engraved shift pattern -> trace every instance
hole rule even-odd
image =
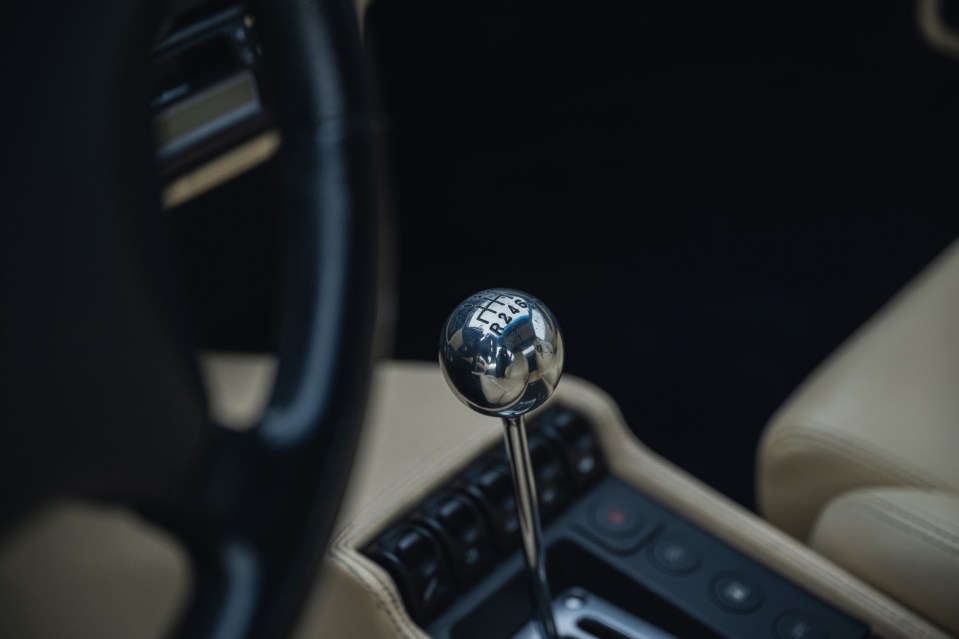
[[[552,393],[561,376],[563,361],[562,337],[556,322],[549,310],[536,297],[510,289],[491,289],[477,294],[465,300],[452,312],[441,334],[439,358],[446,380],[459,399],[475,410],[484,414],[503,417],[522,414],[542,404]]]

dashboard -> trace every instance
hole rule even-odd
[[[155,48],[153,54],[154,89],[151,101],[157,162],[163,184],[163,207],[171,209],[244,173],[268,160],[278,149],[281,137],[273,126],[268,85],[262,72],[263,52],[257,33],[255,17],[247,6],[229,7],[200,19],[182,20],[176,24]]]

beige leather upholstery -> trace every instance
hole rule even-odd
[[[772,523],[801,540],[810,540],[816,549],[919,610],[946,628],[959,633],[953,608],[958,596],[956,556],[959,552],[955,523],[959,515],[959,255],[957,242],[810,376],[773,418],[761,442],[758,460],[758,494],[761,511]],[[906,555],[897,558],[884,551],[894,548]],[[948,603],[933,593],[947,593]],[[863,492],[851,492],[866,488],[883,489]],[[909,488],[906,492],[886,489]]]
[[[851,491],[831,501],[818,519],[811,535],[811,545],[844,567],[952,631],[959,629],[959,609],[956,605],[959,594],[959,495],[923,489],[900,488],[880,488]]]
[[[374,402],[346,508],[326,560],[324,582],[313,592],[309,614],[300,627],[299,639],[334,636],[372,639],[400,637],[421,638],[425,636],[406,614],[397,590],[387,574],[358,551],[388,524],[462,467],[464,463],[501,436],[496,421],[473,414],[452,398],[436,365],[391,362],[380,366],[375,378]],[[607,462],[616,475],[664,502],[743,551],[866,622],[886,638],[941,638],[947,636],[914,614],[649,451],[632,436],[614,403],[599,389],[567,375],[562,381],[553,399],[583,412],[596,427]]]
[[[187,553],[166,534],[133,514],[120,508],[77,502],[60,502],[44,508],[0,539],[0,637],[15,639],[161,639],[169,634],[188,598],[192,582],[192,569]]]
[[[395,587],[385,572],[357,551],[387,523],[456,472],[469,459],[500,438],[500,425],[467,410],[452,397],[436,365],[388,362],[376,369],[370,414],[344,510],[325,562],[325,574],[310,596],[298,638],[376,639],[424,637],[405,612]],[[0,636],[78,637],[77,620],[86,623],[96,637],[159,637],[172,623],[190,585],[182,552],[158,531],[151,531],[126,514],[70,506],[68,516],[44,517],[20,537],[0,543],[0,601],[50,612],[33,616],[31,624],[0,614]],[[599,389],[567,375],[561,382],[554,399],[583,412],[594,424],[611,471],[624,480],[655,497],[723,539],[870,625],[886,639],[941,639],[947,636],[923,619],[651,453],[632,436],[615,404]],[[79,546],[83,555],[69,571],[63,567]],[[96,623],[124,611],[120,624]],[[22,579],[23,574],[49,574],[53,580]],[[243,379],[269,379],[268,369]],[[269,360],[247,362],[248,366],[270,366]],[[69,574],[69,584],[55,582],[60,574]],[[235,375],[236,360],[226,368]],[[206,370],[223,371],[216,363]]]

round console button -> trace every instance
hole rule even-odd
[[[602,536],[618,538],[635,535],[642,527],[643,522],[636,508],[616,500],[602,500],[595,505],[591,511],[589,524],[591,529]]]
[[[667,534],[657,540],[650,550],[650,558],[653,565],[669,573],[678,574],[687,574],[692,572],[701,565],[702,557],[700,551],[683,538],[671,534]]]
[[[759,607],[763,597],[761,589],[754,579],[740,573],[726,573],[721,575],[713,582],[712,591],[715,600],[720,607],[728,611],[742,613],[751,611]]]
[[[780,616],[777,620],[775,625],[776,637],[779,639],[824,639],[826,635],[822,628],[806,613],[799,611],[790,611]]]

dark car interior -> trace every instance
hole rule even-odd
[[[502,284],[534,292],[554,308],[571,345],[566,368],[612,393],[643,442],[749,508],[753,505],[753,456],[760,431],[772,413],[811,370],[959,234],[959,221],[950,204],[950,167],[940,160],[959,138],[957,64],[928,46],[915,26],[915,5],[901,2],[844,3],[827,10],[792,5],[688,3],[642,6],[606,3],[588,8],[570,3],[450,3],[413,0],[373,3],[364,24],[395,230],[397,311],[393,355],[400,359],[434,360],[437,327],[456,302],[474,290]],[[207,346],[256,350],[270,343],[269,295],[276,268],[267,203],[256,201],[264,189],[252,183],[187,205],[173,216],[195,287],[194,302]],[[261,180],[275,179],[266,165]]]
[[[545,302],[562,329],[565,378],[552,402],[528,416],[529,441],[547,576],[561,639],[665,639],[670,637],[943,638],[959,631],[943,593],[959,582],[959,480],[932,462],[855,476],[860,460],[843,458],[823,514],[851,489],[917,487],[947,494],[931,543],[946,559],[913,559],[936,596],[858,568],[852,551],[855,527],[778,520],[771,495],[818,489],[829,446],[800,463],[783,456],[777,435],[823,380],[827,397],[855,397],[831,372],[949,272],[947,249],[957,237],[952,150],[959,147],[959,9],[952,2],[856,1],[825,7],[804,4],[440,2],[438,0],[282,0],[59,3],[12,12],[2,31],[11,88],[4,101],[3,404],[8,408],[0,463],[0,636],[388,637],[451,639],[548,636],[533,594],[514,450],[504,451],[497,423],[452,402],[437,365],[437,337],[452,308],[477,291],[506,287],[515,320]],[[52,592],[49,584],[76,581],[82,587],[124,588],[94,564],[112,553],[109,532],[40,534],[51,503],[120,510],[181,548],[185,594],[132,605],[104,627],[86,619],[117,616],[117,599]],[[222,414],[207,355],[265,374],[264,398],[241,429]],[[911,456],[883,431],[870,440],[866,464],[876,467]],[[91,565],[99,577],[71,573],[70,537],[88,539]],[[959,450],[955,427],[940,441],[914,431],[940,459]],[[910,390],[889,404],[916,407],[917,423],[939,409]]]
[[[422,316],[439,317],[471,290],[504,284],[535,292],[555,309],[569,340],[567,369],[612,393],[642,441],[746,506],[753,504],[753,456],[760,430],[777,406],[819,362],[959,234],[959,221],[950,203],[950,169],[939,160],[958,138],[956,64],[927,47],[914,26],[912,4],[897,2],[843,3],[828,8],[760,3],[569,4],[416,2],[375,4],[367,20],[389,124],[401,260],[396,354],[401,358],[434,359],[435,330]],[[425,307],[416,291],[439,288]]]

